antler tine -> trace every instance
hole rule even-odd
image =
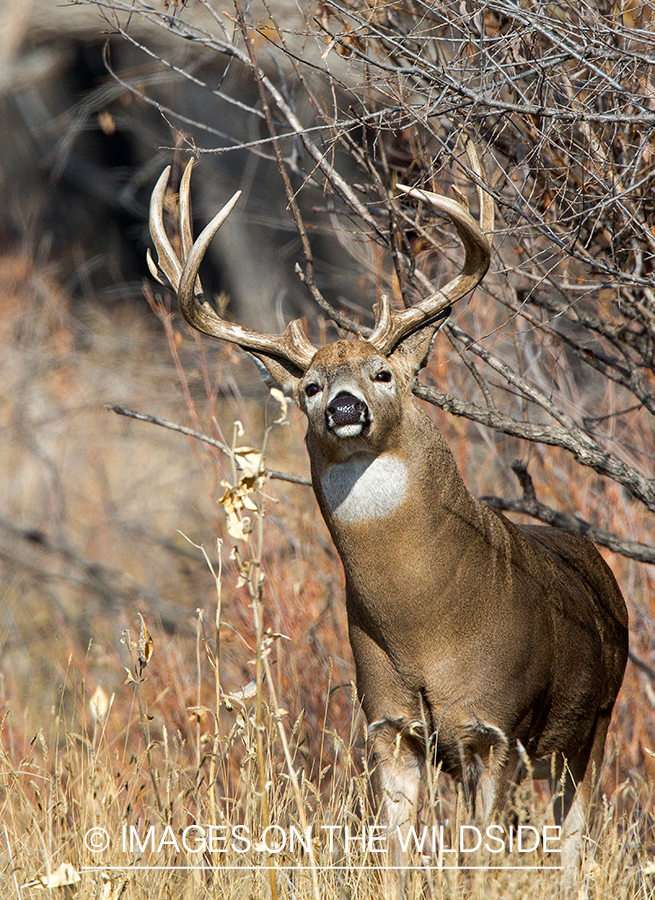
[[[405,336],[429,321],[433,320],[450,305],[472,290],[482,279],[486,273],[490,262],[491,244],[482,229],[492,231],[494,215],[492,198],[480,187],[480,225],[458,201],[435,193],[398,184],[398,189],[412,198],[423,201],[448,217],[454,225],[465,248],[465,261],[461,272],[442,288],[407,309],[398,311],[392,308],[387,297],[382,297],[376,308],[376,324],[368,340],[384,354],[389,354]],[[472,142],[468,141],[466,147],[472,167],[478,177],[482,174],[478,157]]]
[[[171,168],[167,166],[162,173],[151,195],[149,222],[150,231],[158,256],[158,263],[154,262],[149,250],[147,252],[148,265],[153,276],[162,283],[160,274],[163,273],[172,287],[177,290],[182,272],[182,265],[166,234],[163,222],[164,200]],[[187,259],[193,245],[190,208],[190,180],[194,161],[192,157],[186,166],[181,180],[179,200],[179,218],[182,258]],[[198,290],[202,290],[198,281]]]
[[[147,253],[147,260],[150,271],[157,280],[164,283],[159,273],[163,273],[173,289],[177,289],[182,271],[182,266],[172,246],[164,228],[163,217],[164,199],[171,169],[168,165],[160,176],[152,193],[149,214],[149,229],[157,254],[157,264],[153,259],[149,251]]]
[[[464,144],[472,170],[477,177],[477,181],[476,185],[478,194],[480,209],[480,214],[479,223],[482,231],[487,237],[490,248],[493,239],[495,212],[493,199],[490,193],[484,189],[482,185],[483,180],[483,173],[476,147],[472,139],[464,132],[463,134]]]
[[[158,255],[158,269],[148,254],[149,268],[159,280],[159,268],[177,292],[180,311],[188,323],[204,333],[235,344],[252,353],[283,358],[302,371],[308,368],[317,350],[309,341],[299,320],[291,322],[282,334],[269,335],[224,321],[203,298],[198,275],[199,267],[211,241],[238,201],[242,191],[237,191],[201,233],[194,243],[192,238],[189,195],[192,161],[186,167],[180,186],[180,231],[184,265],[181,264],[166,234],[163,223],[163,202],[171,167],[166,168],[160,177],[152,194],[150,210],[150,231]]]
[[[187,259],[192,249],[193,243],[191,216],[190,191],[190,183],[194,160],[192,156],[184,170],[180,184],[179,201],[179,212],[180,234],[181,244],[183,259]]]

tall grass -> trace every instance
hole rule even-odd
[[[306,475],[302,418],[290,410],[290,422],[267,431],[280,412],[248,363],[232,349],[201,342],[165,314],[158,324],[145,306],[72,306],[52,274],[14,256],[0,260],[2,365],[0,372],[1,447],[0,782],[0,898],[72,895],[97,898],[232,897],[380,897],[388,893],[375,841],[366,849],[358,838],[377,822],[370,795],[363,722],[353,689],[340,566],[308,487],[261,480],[252,487],[251,529],[241,541],[230,535],[219,499],[243,477],[228,456],[173,432],[116,416],[103,407],[113,402],[195,427],[232,447],[234,420],[244,423],[240,443],[265,444],[268,467]],[[646,675],[630,664],[615,715],[589,837],[586,885],[590,898],[655,898],[653,685]],[[409,896],[468,898],[545,896],[557,891],[558,873],[545,869],[419,869],[436,861],[416,855]],[[589,518],[601,501],[618,528],[648,541],[646,518],[621,493],[579,478],[565,454],[532,448],[532,476],[548,503],[568,503]],[[503,491],[502,451],[468,423],[437,415],[470,487],[479,494]],[[652,665],[655,591],[651,572],[615,557],[612,564],[629,601],[635,650]],[[445,825],[445,847],[451,847],[463,814],[447,778],[441,777],[426,800],[422,821]],[[539,786],[525,785],[521,804],[534,828],[553,821]],[[466,373],[439,343],[431,367],[434,378],[454,388]],[[238,825],[253,843],[246,853],[239,839],[222,840]],[[515,851],[501,855],[506,868],[526,861]],[[553,865],[551,856],[535,854],[529,864]],[[196,853],[211,828],[215,846]],[[460,859],[477,865],[490,862],[480,854]],[[303,849],[307,826],[314,842]]]

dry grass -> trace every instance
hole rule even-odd
[[[143,305],[110,309],[71,306],[53,275],[15,256],[0,260],[2,366],[0,376],[2,494],[0,576],[2,592],[0,694],[0,899],[73,893],[82,898],[255,897],[270,895],[269,863],[280,897],[314,897],[310,852],[297,849],[269,855],[255,846],[245,855],[217,841],[224,853],[193,854],[173,846],[186,826],[245,827],[257,838],[268,821],[288,833],[305,818],[311,825],[321,897],[378,897],[386,893],[358,841],[346,857],[340,840],[331,853],[325,825],[349,826],[353,835],[376,820],[370,807],[362,722],[352,690],[353,670],[347,638],[340,567],[309,489],[269,481],[261,544],[247,551],[263,564],[263,626],[280,635],[263,661],[252,592],[238,586],[223,514],[215,502],[231,472],[230,462],[212,449],[160,428],[120,418],[102,407],[114,402],[201,429],[232,442],[232,422],[243,421],[247,440],[256,445],[280,410],[259,384],[252,367],[232,350],[200,342],[173,321],[167,337]],[[607,765],[589,841],[588,896],[607,898],[655,898],[653,685],[630,664],[608,742]],[[588,478],[581,484],[565,455],[534,447],[530,471],[546,502],[569,504],[591,519],[600,502],[610,507],[615,529],[648,541],[646,518],[623,495]],[[449,898],[542,897],[556,892],[557,872],[516,870],[449,872],[413,875],[409,894]],[[467,423],[437,415],[469,484],[478,494],[498,492],[506,450]],[[635,563],[611,558],[630,605],[633,648],[652,665],[655,588],[652,573]],[[180,531],[205,548],[217,568],[216,537],[223,538],[219,682],[224,693],[236,692],[254,679],[257,655],[271,672],[258,697],[217,710],[214,667],[216,586],[201,552],[179,536]],[[301,416],[292,411],[292,424],[272,430],[266,459],[272,468],[306,474]],[[434,811],[450,835],[458,825],[458,810],[447,780],[439,778]],[[432,373],[444,386],[466,377],[442,341],[436,349]],[[46,879],[69,862],[81,876],[79,884],[47,890],[36,879]],[[139,612],[154,638],[154,649],[142,673],[138,661]],[[532,827],[549,821],[543,796],[527,785]],[[105,852],[91,852],[83,841],[88,830],[103,827],[112,841]],[[131,827],[143,843],[151,825],[156,845],[128,851]],[[264,766],[268,812],[263,808],[259,771]],[[285,740],[299,782],[295,788],[284,748]],[[503,855],[502,864],[525,862],[517,853]],[[565,484],[565,500],[554,495]]]

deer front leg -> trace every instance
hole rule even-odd
[[[374,764],[373,786],[379,804],[381,821],[387,827],[389,863],[399,870],[398,877],[402,880],[401,870],[407,863],[407,850],[411,826],[416,825],[422,765],[422,760],[417,751],[415,738],[411,732],[411,726],[401,720],[387,720],[372,723],[369,727],[369,734],[372,739],[372,752]]]
[[[517,750],[510,752],[508,738],[499,727],[479,720],[458,727],[461,772],[461,776],[466,802],[472,817],[476,818],[478,791],[480,796],[482,811],[482,821],[488,822],[494,814],[502,813],[518,758]]]

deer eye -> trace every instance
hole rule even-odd
[[[313,382],[305,386],[304,390],[307,397],[312,397],[319,393],[320,389],[319,385]]]
[[[386,383],[390,382],[392,378],[392,373],[388,370],[383,369],[374,376],[374,380],[378,382],[382,382]]]

